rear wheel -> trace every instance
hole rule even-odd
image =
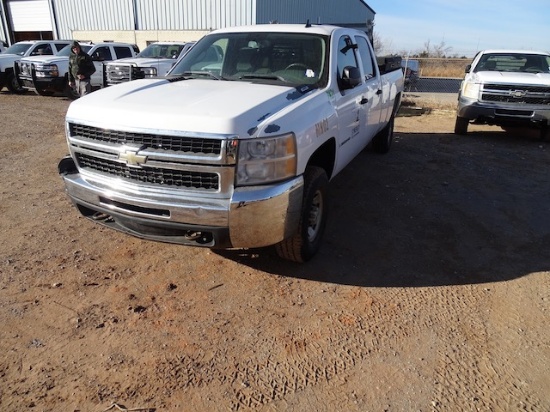
[[[276,251],[281,258],[297,262],[305,262],[311,259],[318,251],[320,247],[328,215],[328,179],[325,171],[319,167],[308,167],[304,175],[304,190],[302,207],[299,226],[295,234],[276,245]]]
[[[20,85],[19,81],[15,75],[12,70],[12,72],[7,73],[6,84],[7,87],[10,92],[18,94],[21,94],[27,91],[26,90]]]
[[[469,123],[469,119],[457,116],[456,119],[455,124],[454,133],[460,135],[466,135]]]
[[[389,152],[393,138],[394,126],[394,116],[392,115],[387,125],[374,137],[373,142],[373,147],[376,152],[383,154]]]
[[[550,127],[548,126],[546,126],[541,128],[539,138],[541,141],[550,140]]]

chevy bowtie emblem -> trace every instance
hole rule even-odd
[[[512,92],[511,90],[511,95],[516,98],[520,98],[525,96],[526,95],[526,91],[522,90],[513,90]]]
[[[119,158],[120,160],[124,160],[128,166],[140,166],[140,165],[145,163],[147,159],[147,156],[141,155],[138,154],[137,151],[129,150],[123,151],[125,152],[120,153]]]

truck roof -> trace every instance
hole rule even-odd
[[[260,24],[256,25],[242,26],[236,27],[232,27],[215,30],[213,33],[244,32],[282,32],[305,33],[310,33],[330,35],[336,30],[343,29],[342,27],[330,25],[304,24]]]
[[[523,54],[538,54],[543,55],[550,56],[550,53],[537,50],[531,50],[511,49],[486,49],[488,50],[483,50],[479,52],[479,54],[500,53],[504,53]]]

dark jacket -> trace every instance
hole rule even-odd
[[[77,77],[81,74],[88,80],[96,70],[93,62],[91,57],[86,53],[82,50],[78,42],[74,41],[71,46],[73,49],[76,45],[79,49],[79,53],[75,54],[72,50],[69,59],[69,81],[73,83]]]

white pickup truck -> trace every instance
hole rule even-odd
[[[35,90],[40,95],[48,96],[58,92],[64,93],[68,98],[75,99],[79,96],[68,84],[69,57],[71,53],[71,43],[54,56],[36,56],[23,58],[14,64],[14,70],[21,86],[25,89]],[[103,65],[115,59],[134,56],[140,51],[136,46],[128,43],[110,42],[103,42],[99,43],[80,43],[82,50],[91,56],[97,71],[91,76],[91,85],[94,90],[103,87]]]
[[[223,29],[207,34],[177,63],[164,79],[143,79],[103,89],[71,103],[66,116],[67,139],[70,155],[60,161],[59,170],[69,196],[82,214],[96,222],[145,239],[214,248],[253,248],[274,245],[282,258],[300,262],[308,261],[320,248],[328,211],[328,182],[370,143],[381,153],[388,152],[392,141],[394,122],[403,90],[403,78],[399,58],[384,59],[379,66],[366,34],[356,30],[332,26],[271,24]]]
[[[195,42],[183,43],[185,42],[157,42],[149,45],[136,56],[116,60],[104,65],[104,72],[105,86],[113,85],[133,80],[161,76],[165,76],[175,63],[179,56],[187,51]]]
[[[495,125],[505,128],[513,126],[525,126],[539,129],[541,139],[548,136],[550,128],[550,54],[545,52],[522,50],[487,50],[477,53],[471,64],[466,67],[466,75],[461,85],[454,133],[461,135],[466,135],[469,123]]]
[[[21,58],[25,58],[29,56],[50,56],[56,54],[72,41],[69,40],[33,40],[17,42],[0,54],[0,91],[5,85],[11,93],[22,93],[26,91],[22,88],[14,72],[14,66]]]

